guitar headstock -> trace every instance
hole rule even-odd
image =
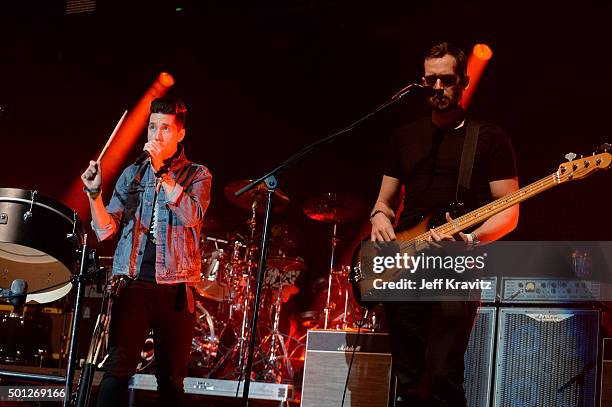
[[[612,163],[612,156],[610,152],[611,145],[607,143],[601,146],[598,153],[594,153],[593,155],[579,158],[574,153],[570,153],[565,156],[568,161],[560,165],[555,175],[558,183],[580,179],[587,177],[597,170],[605,169],[609,168]]]

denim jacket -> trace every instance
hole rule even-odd
[[[200,246],[200,235],[205,213],[210,201],[211,175],[206,167],[191,162],[186,159],[180,144],[180,154],[170,163],[169,172],[176,183],[171,193],[166,193],[163,187],[159,188],[157,200],[157,226],[155,230],[156,252],[156,281],[161,284],[192,283],[200,280],[201,261]],[[113,275],[127,275],[135,279],[139,272],[146,244],[147,235],[151,227],[156,179],[149,159],[141,164],[132,164],[124,170],[117,182],[107,209],[112,221],[107,225],[96,227],[91,223],[99,241],[109,239],[120,231],[113,261]]]

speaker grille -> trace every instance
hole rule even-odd
[[[495,407],[531,407],[535,406],[576,407],[594,407],[595,403],[599,317],[599,312],[591,310],[561,309],[519,308],[515,309],[500,309],[495,389]]]
[[[465,368],[465,379],[464,386],[469,407],[488,407],[490,402],[491,392],[491,383],[493,363],[493,349],[495,337],[495,325],[496,315],[494,307],[480,307],[475,322],[464,358]]]
[[[352,354],[352,348],[356,341],[356,332],[309,330],[307,336],[306,355],[302,390],[301,407],[340,407],[345,383]],[[344,405],[354,407],[387,407],[391,377],[391,360],[390,347],[387,334],[361,332],[351,371]]]

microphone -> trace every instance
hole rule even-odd
[[[425,88],[424,86],[417,83],[411,83],[403,88],[391,97],[391,100],[396,100],[401,98],[407,94],[412,91],[412,89],[416,87],[421,89]]]
[[[0,289],[0,297],[8,298],[11,304],[16,308],[17,308],[25,303],[28,285],[26,280],[21,279],[16,279],[12,282],[10,290]]]
[[[150,157],[150,155],[148,151],[143,151],[138,157],[135,161],[134,163],[138,165],[143,163],[144,161]]]

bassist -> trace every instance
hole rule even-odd
[[[431,115],[399,128],[392,136],[385,159],[384,174],[378,198],[371,213],[371,241],[390,241],[396,239],[393,223],[397,214],[399,228],[407,227],[433,209],[442,207],[458,198],[458,181],[464,141],[469,121],[461,107],[462,94],[469,83],[466,57],[463,52],[447,43],[440,43],[431,48],[425,55],[423,85],[430,90],[427,100],[431,108]],[[477,303],[463,302],[391,302],[386,304],[395,371],[398,380],[396,406],[466,407],[466,400],[463,388],[464,368],[463,359],[476,312]],[[513,152],[509,139],[499,127],[480,121],[471,179],[465,201],[478,204],[502,197],[519,189]],[[519,211],[516,205],[493,216],[469,233],[452,236],[431,232],[432,238],[437,241],[463,239],[469,247],[482,242],[495,241],[513,230],[517,224]],[[402,184],[406,189],[403,213],[396,214]]]

